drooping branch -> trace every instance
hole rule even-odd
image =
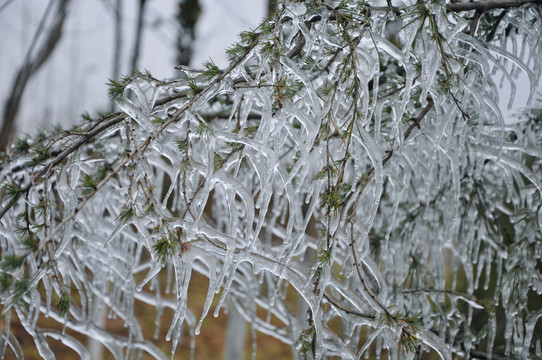
[[[45,175],[63,161],[67,157],[77,150],[82,146],[90,141],[103,131],[120,122],[124,117],[119,112],[105,118],[94,127],[84,134],[77,140],[59,154],[50,162],[39,171],[35,173],[29,181],[23,186],[21,188],[22,193],[28,192],[31,187],[39,181],[37,180]],[[15,203],[11,202],[4,206],[0,211],[0,220],[5,214]]]
[[[484,12],[495,9],[504,9],[517,7],[522,6],[529,3],[538,4],[542,4],[542,0],[483,0],[485,1],[461,2],[453,2],[446,4],[447,9],[451,11],[458,12],[468,11],[475,10],[479,12]]]
[[[475,10],[481,13],[495,9],[507,9],[519,7],[528,4],[542,4],[542,0],[480,0],[482,1],[464,2],[452,2],[445,4],[446,8],[450,11],[457,12],[463,12]],[[372,11],[382,12],[387,12],[391,9],[396,14],[402,7],[392,6],[371,6],[367,5],[367,8]]]

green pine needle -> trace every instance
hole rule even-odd
[[[82,121],[83,120],[88,121],[92,121],[92,119],[90,115],[87,111],[86,111],[81,114]]]
[[[226,50],[227,57],[231,64],[232,63],[236,61],[242,56],[246,53],[246,48],[240,44],[236,43]]]
[[[22,139],[18,139],[13,148],[13,152],[16,154],[19,154],[27,151],[30,147],[29,142],[28,144],[28,139],[24,138]]]
[[[70,295],[67,293],[62,293],[57,304],[57,306],[60,312],[63,316],[67,315],[69,313],[70,305]]]
[[[174,249],[174,245],[170,240],[166,238],[163,238],[157,242],[153,247],[155,254],[160,260],[163,263],[165,263],[170,255],[173,253]]]
[[[314,176],[313,180],[318,180],[324,178],[329,172],[329,174],[331,177],[331,178],[335,177],[338,173],[337,169],[331,165],[325,167],[321,170]]]
[[[105,84],[109,87],[108,90],[108,96],[112,99],[117,101],[122,99],[124,92],[124,87],[120,82],[109,79],[109,82]]]
[[[258,129],[258,126],[255,126],[249,125],[244,128],[244,132],[247,137],[251,137],[251,136],[255,135]]]
[[[134,211],[132,205],[130,204],[126,204],[122,209],[117,219],[124,223],[126,223],[130,222],[134,215]]]
[[[333,211],[335,215],[338,215],[340,211],[342,198],[340,194],[337,190],[326,190],[320,197],[320,208],[328,207],[329,208]]]
[[[195,131],[197,135],[202,136],[200,137],[207,135],[214,135],[214,133],[212,129],[207,123],[201,121]]]
[[[81,187],[83,188],[83,195],[87,195],[93,191],[97,188],[97,183],[92,175],[88,174],[85,174],[82,179]]]
[[[144,206],[144,210],[143,211],[142,216],[146,216],[148,214],[154,214],[155,212],[154,206],[152,202],[148,201],[147,201]]]
[[[202,73],[203,76],[210,80],[211,79],[220,74],[221,72],[218,66],[211,60],[209,61],[204,63],[205,70]]]
[[[109,82],[105,84],[108,86],[108,94],[111,99],[118,101],[122,101],[124,95],[124,91],[126,86],[130,82],[132,78],[130,76],[124,75],[123,75],[120,80],[116,81],[116,80],[109,79]]]
[[[0,263],[0,267],[3,271],[7,271],[14,270],[20,267],[23,263],[25,258],[22,256],[13,255],[9,255],[4,258],[4,260]]]
[[[7,199],[9,203],[15,203],[22,195],[22,190],[17,184],[12,181],[9,183],[5,184],[1,191],[2,197],[6,198]]]
[[[156,124],[160,124],[160,125],[165,123],[166,120],[158,116],[154,115],[153,118],[152,122]]]
[[[16,227],[15,232],[17,235],[23,237],[21,236],[29,235],[29,229],[25,226],[23,226],[19,224],[17,224]]]
[[[195,95],[198,91],[198,84],[197,86],[196,82],[192,79],[188,81],[189,91],[189,92],[191,95]]]
[[[98,170],[94,175],[89,174],[85,174],[82,179],[81,182],[82,191],[83,195],[87,195],[98,188],[98,184],[106,177],[107,173],[105,167],[101,166]]]
[[[8,289],[11,284],[13,280],[13,277],[9,274],[4,272],[0,272],[0,293],[2,293]]]
[[[38,243],[35,238],[31,233],[30,235],[24,236],[22,240],[21,239],[21,244],[26,248],[33,251],[37,249],[38,247]]]
[[[177,146],[176,147],[178,151],[182,154],[184,154],[186,151],[188,144],[186,140],[179,140],[175,142]]]
[[[249,45],[258,38],[258,34],[254,32],[250,31],[244,31],[240,33],[241,42],[247,45]]]
[[[216,171],[223,167],[225,160],[220,154],[215,152],[214,155],[214,171]]]
[[[403,329],[401,335],[400,340],[400,344],[406,352],[410,353],[411,352],[415,352],[421,344],[421,340],[416,336],[410,332]]]
[[[23,278],[15,282],[14,286],[13,287],[13,297],[14,303],[18,303],[22,298],[30,289],[31,279],[27,277],[23,277]]]
[[[329,265],[331,262],[331,253],[328,251],[324,249],[320,249],[319,254],[317,258],[317,262],[321,265]]]

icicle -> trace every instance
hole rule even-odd
[[[447,345],[440,338],[430,331],[422,330],[416,334],[423,340],[425,344],[426,344],[435,350],[439,355],[441,359],[446,360],[452,360],[452,355]]]
[[[216,261],[211,258],[207,258],[205,262],[206,265],[209,266],[208,271],[209,285],[207,291],[206,299],[204,304],[202,313],[194,331],[195,335],[199,335],[202,324],[205,317],[207,316],[211,306],[214,299],[215,289],[221,284],[217,280],[215,275],[216,271]]]
[[[81,360],[90,360],[90,354],[88,350],[78,341],[73,337],[69,335],[59,332],[51,330],[47,331],[42,332],[44,336],[47,336],[61,342],[76,352],[79,356]]]
[[[176,255],[173,262],[175,267],[176,283],[176,288],[177,292],[176,294],[177,306],[169,329],[166,335],[166,341],[172,341],[172,347],[171,358],[172,360],[182,332],[182,326],[185,319],[186,309],[187,293],[192,271],[191,266],[191,262],[184,255],[181,259]]]
[[[539,318],[542,317],[542,310],[538,310],[536,313],[529,315],[527,322],[525,324],[525,332],[522,352],[521,357],[525,359],[529,357],[529,351],[531,343],[534,333],[535,326]]]
[[[129,224],[121,223],[120,223],[111,234],[104,244],[104,247],[107,247],[112,240],[119,235],[119,233]]]

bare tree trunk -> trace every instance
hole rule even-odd
[[[14,1],[15,0],[6,0],[0,7],[0,12],[5,9],[8,5]]]
[[[114,40],[113,55],[113,59],[112,80],[118,80],[120,76],[120,68],[122,49],[122,36],[123,38],[122,27],[123,23],[122,10],[123,0],[116,0],[113,11],[114,11]],[[116,105],[114,99],[111,100],[110,110],[112,113],[115,109]]]
[[[145,10],[146,0],[140,0],[139,2],[138,13],[135,38],[134,45],[131,62],[131,71],[137,69],[137,67],[142,39],[143,29],[143,25],[144,27],[143,21]]]
[[[201,7],[198,0],[180,0],[179,5],[179,11],[177,17],[180,26],[178,35],[177,44],[178,55],[177,57],[178,65],[189,65],[192,57],[193,49],[193,45],[195,37],[195,28],[201,12]]]
[[[267,16],[268,16],[274,13],[277,9],[278,0],[268,0],[267,12]]]
[[[234,360],[243,359],[246,334],[246,322],[242,315],[239,312],[234,304],[232,302],[228,316],[228,320],[226,336],[226,345],[224,359],[227,360]]]
[[[5,104],[3,115],[3,122],[0,131],[0,151],[6,151],[15,129],[15,122],[24,91],[29,80],[47,60],[54,50],[62,34],[62,29],[67,12],[67,8],[70,0],[57,0],[58,6],[50,29],[46,32],[44,40],[34,56],[32,54],[38,38],[44,32],[44,25],[54,1],[50,2],[41,20],[31,45],[27,53],[24,63],[18,71],[9,96]]]
[[[94,297],[94,304],[92,316],[95,321],[95,325],[100,327],[105,328],[106,323],[107,319],[107,308],[103,300],[95,296]],[[104,347],[102,343],[91,337],[88,342],[88,346],[91,360],[99,360],[103,359],[103,353]]]

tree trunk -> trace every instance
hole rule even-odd
[[[134,43],[134,47],[132,55],[131,64],[131,69],[132,71],[137,69],[137,66],[139,57],[142,38],[144,22],[143,21],[145,10],[146,0],[140,0],[139,2],[138,15],[136,29],[136,33]]]
[[[123,0],[116,0],[113,11],[114,11],[114,40],[113,55],[113,59],[112,80],[118,80],[120,76],[120,66],[122,50],[122,39],[123,35],[122,28],[123,19],[122,15],[123,7]],[[110,106],[110,111],[114,112],[116,104],[112,98]]]
[[[225,356],[224,357],[225,360],[234,360],[243,359],[246,334],[246,321],[239,312],[234,304],[231,304],[231,308],[228,315],[228,320],[226,338]]]
[[[39,36],[43,31],[44,24],[53,2],[51,1],[47,8],[39,25],[31,45],[27,53],[24,63],[18,71],[14,81],[10,95],[5,104],[3,115],[3,122],[0,131],[0,151],[6,151],[15,131],[15,122],[24,91],[29,80],[39,69],[45,62],[53,52],[62,34],[62,30],[67,11],[69,0],[60,0],[55,15],[52,25],[46,34],[43,43],[32,58],[33,49]]]
[[[177,41],[177,48],[178,54],[177,59],[178,65],[182,65],[189,66],[193,52],[193,45],[195,37],[195,30],[197,22],[201,13],[201,7],[198,0],[181,0],[179,3],[179,11],[177,17],[180,26]]]
[[[267,13],[268,16],[272,14],[277,10],[278,0],[268,0]]]

